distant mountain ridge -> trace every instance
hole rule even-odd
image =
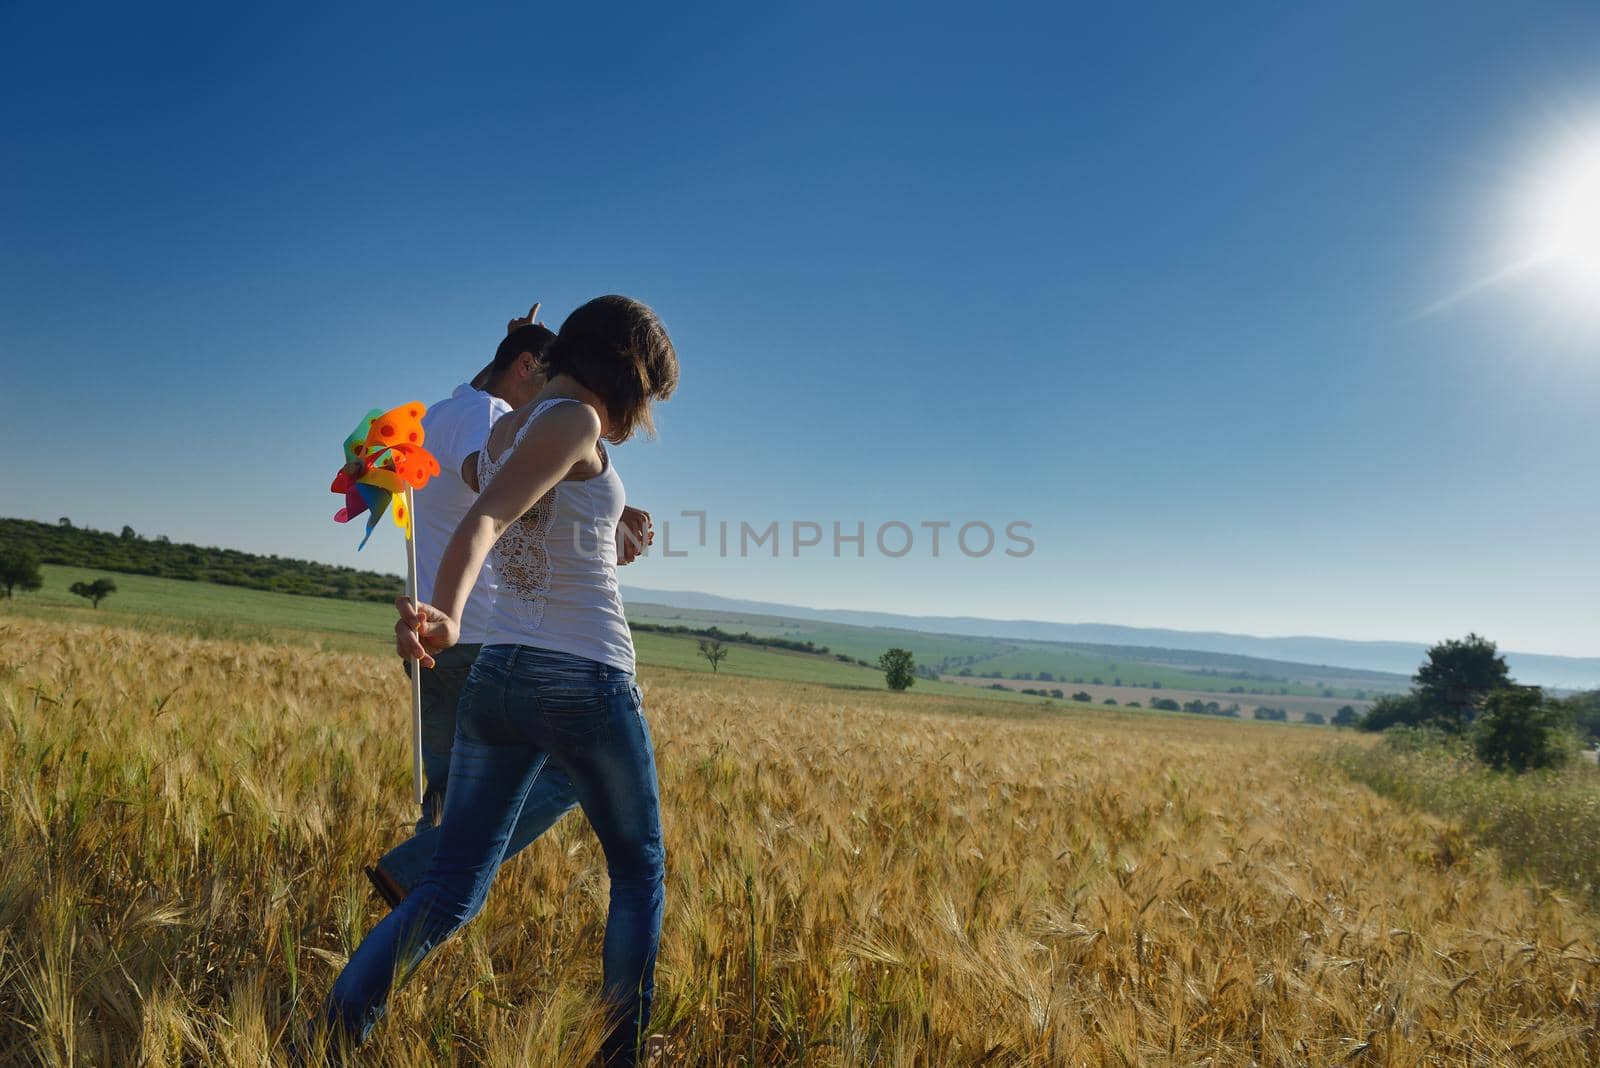
[[[1412,675],[1425,656],[1426,644],[1398,641],[1366,641],[1308,636],[1270,637],[1092,623],[1064,623],[1030,620],[1000,620],[963,616],[918,616],[845,609],[822,609],[726,597],[691,591],[672,591],[624,586],[624,598],[686,608],[747,612],[826,622],[983,637],[1112,645],[1133,645],[1231,654]],[[1520,682],[1564,689],[1600,688],[1600,658],[1502,651],[1515,678]]]

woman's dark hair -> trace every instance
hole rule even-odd
[[[542,360],[556,335],[546,327],[536,324],[528,324],[519,327],[508,334],[500,344],[493,359],[492,374],[498,375],[505,371],[524,352],[531,353],[536,360]]]
[[[551,378],[566,373],[604,400],[610,427],[606,440],[620,444],[639,430],[653,436],[652,402],[669,398],[676,387],[679,370],[674,347],[656,314],[645,304],[624,296],[610,295],[596,298],[576,309],[566,318],[543,360]]]

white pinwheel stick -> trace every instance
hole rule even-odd
[[[422,752],[422,726],[421,665],[419,660],[413,658],[410,663],[411,699],[411,730],[413,754],[413,788],[416,802],[419,806],[424,803],[425,795]],[[408,483],[405,487],[405,505],[409,526],[406,539],[407,561],[407,594],[414,612],[419,612],[418,564],[414,534],[415,528],[415,513],[412,487]]]

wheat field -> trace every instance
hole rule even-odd
[[[1153,714],[1055,711],[650,670],[642,675],[661,771],[669,873],[655,1022],[667,1064],[1277,1065],[1594,1064],[1599,1057],[1596,917],[1557,893],[1511,880],[1442,823],[1403,810],[1340,777],[1326,756],[1334,732]],[[348,951],[381,913],[360,872],[410,821],[405,682],[392,659],[14,618],[0,621],[0,1062],[36,1065],[258,1065],[281,1062],[281,1036],[319,1003]],[[581,816],[572,815],[503,871],[482,917],[424,965],[362,1055],[368,1065],[584,1064],[596,1047],[593,1006],[606,887],[602,857]]]

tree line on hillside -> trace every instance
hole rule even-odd
[[[1430,647],[1408,693],[1380,698],[1358,724],[1366,731],[1414,730],[1466,741],[1480,761],[1493,769],[1518,771],[1563,765],[1580,745],[1600,742],[1600,690],[1564,698],[1551,698],[1539,687],[1515,683],[1495,643],[1474,633],[1463,639],[1445,641]]]
[[[296,594],[359,601],[389,602],[404,591],[403,581],[397,576],[288,558],[173,542],[163,536],[146,538],[127,525],[117,534],[78,527],[65,517],[54,525],[19,519],[0,519],[0,559],[31,553],[39,562]]]

